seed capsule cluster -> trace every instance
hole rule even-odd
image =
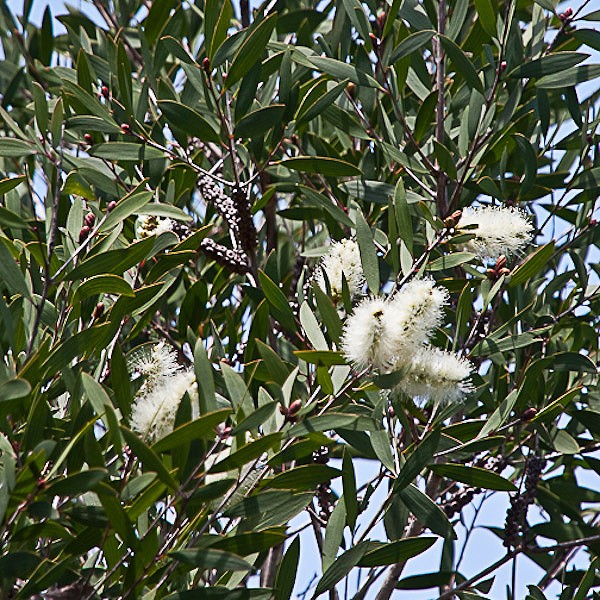
[[[538,484],[546,461],[539,457],[533,456],[528,458],[527,465],[526,464],[524,491],[516,494],[512,496],[505,523],[505,534],[503,543],[506,548],[518,546],[527,527],[526,519],[528,507],[534,502]]]
[[[234,250],[216,242],[212,238],[207,238],[201,241],[200,247],[202,251],[220,265],[230,268],[234,273],[243,274],[249,271],[249,264],[246,254],[241,250]]]
[[[332,495],[332,491],[330,487],[330,482],[326,482],[318,485],[316,492],[316,497],[319,508],[319,517],[323,522],[327,523],[333,511]],[[329,449],[325,446],[323,446],[315,451],[312,456],[313,462],[317,464],[327,464],[329,460]]]
[[[234,249],[229,248],[210,239],[205,239],[201,244],[201,249],[218,263],[229,268],[235,272],[240,274],[248,272],[250,264],[245,252],[253,251],[257,244],[257,233],[252,218],[249,201],[245,191],[240,187],[234,187],[230,197],[208,176],[201,176],[198,181],[199,190],[204,200],[214,206],[217,211],[228,225],[232,238]]]

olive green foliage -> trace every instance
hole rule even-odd
[[[502,564],[533,561],[550,573],[528,592],[537,600],[554,580],[566,586],[562,598],[586,599],[596,581],[594,563],[587,573],[570,567],[576,552],[590,564],[600,548],[597,532],[599,492],[585,485],[600,468],[600,395],[597,385],[599,292],[597,258],[600,235],[593,212],[600,185],[598,90],[599,65],[586,61],[591,49],[600,50],[599,13],[555,10],[552,0],[387,0],[272,0],[254,9],[225,0],[95,0],[56,18],[47,9],[40,28],[12,11],[0,1],[0,125],[0,597],[121,598],[217,598],[364,597],[389,598],[395,589],[428,588],[433,597],[485,598]],[[339,340],[354,302],[345,283],[338,297],[315,285],[314,268],[332,240],[358,239],[367,293],[383,295],[424,274],[447,288],[451,297],[431,344],[466,355],[473,365],[472,392],[462,401],[434,407],[396,392],[402,372],[383,375],[347,364]],[[474,238],[455,212],[477,203],[521,207],[535,223],[537,237],[523,251],[487,264],[462,246]],[[174,426],[151,439],[132,424],[132,409],[147,385],[144,362],[159,347],[198,379],[177,404]],[[479,573],[465,572],[456,535],[471,536],[473,509],[498,494],[511,509],[487,515],[489,545],[506,546],[500,561]],[[432,573],[402,578],[404,566],[420,554]]]

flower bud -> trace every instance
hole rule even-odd
[[[288,409],[288,415],[291,416],[295,416],[300,410],[302,406],[302,402],[299,398],[291,403]]]
[[[93,138],[91,134],[87,133],[85,134],[84,135],[84,139],[85,143],[89,144],[89,145],[93,144]]]
[[[505,255],[501,255],[496,259],[495,269],[498,270],[505,267],[507,263],[507,260]]]
[[[93,316],[94,320],[96,320],[102,317],[103,313],[104,313],[105,307],[103,303],[98,303],[95,308],[93,312]]]
[[[123,123],[120,127],[123,134],[130,135],[132,132],[131,126],[127,123]]]
[[[499,73],[503,73],[505,70],[507,66],[507,62],[502,60],[499,66]]]
[[[530,421],[536,416],[538,411],[535,407],[530,407],[525,410],[521,415],[520,419],[524,421]]]
[[[90,212],[86,214],[84,221],[85,225],[86,225],[91,228],[94,226],[96,218],[94,213]]]
[[[110,212],[115,209],[117,205],[116,201],[113,200],[108,203],[107,208],[106,207],[107,212]]]
[[[202,67],[204,71],[208,74],[209,74],[211,69],[210,64],[210,59],[207,57],[205,57],[202,61]]]
[[[107,99],[108,99],[110,95],[109,88],[105,85],[104,84],[101,88],[101,96]]]
[[[84,242],[89,236],[90,232],[91,231],[89,226],[85,225],[81,228],[81,229],[79,233],[79,242],[80,244]]]

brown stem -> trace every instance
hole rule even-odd
[[[434,39],[434,47],[436,70],[436,83],[438,94],[436,112],[436,121],[435,136],[438,143],[443,144],[445,135],[444,130],[445,104],[445,57],[440,36]],[[448,179],[446,175],[440,167],[438,159],[436,159],[435,166],[437,170],[436,180],[437,178],[436,202],[438,214],[440,218],[446,217],[448,212],[447,191],[447,183]],[[446,4],[445,0],[439,0],[437,20],[437,30],[440,35],[445,34],[446,22]]]

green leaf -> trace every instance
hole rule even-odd
[[[477,438],[483,438],[503,425],[507,420],[518,398],[518,390],[512,390],[499,406],[486,421],[483,427],[477,436]]]
[[[497,474],[493,472],[477,467],[470,467],[462,465],[452,464],[436,464],[429,465],[429,469],[435,473],[450,480],[457,481],[485,489],[489,489],[503,491],[516,491],[517,489],[514,484]]]
[[[600,64],[585,64],[569,69],[565,71],[546,76],[540,79],[536,82],[536,86],[540,88],[551,89],[561,89],[596,79],[600,76]]]
[[[269,600],[272,595],[272,590],[263,588],[245,589],[240,588],[232,589],[221,586],[216,586],[212,587],[203,587],[193,588],[187,591],[181,592],[176,592],[162,598],[164,600]]]
[[[268,531],[241,533],[223,538],[211,544],[211,548],[232,552],[241,556],[246,556],[258,552],[262,552],[285,541],[286,537],[285,533],[278,531]]]
[[[116,206],[108,215],[106,219],[99,229],[103,232],[108,231],[131,215],[136,214],[142,209],[151,201],[153,194],[151,191],[141,191],[124,197],[118,202]]]
[[[319,57],[311,56],[308,59],[317,69],[340,80],[348,79],[357,85],[362,85],[375,88],[382,90],[381,85],[369,74],[351,64],[346,63],[330,57]]]
[[[441,510],[439,506],[413,484],[411,484],[399,491],[399,496],[404,503],[419,521],[434,533],[445,538],[456,539],[456,534],[453,527],[445,513]]]
[[[588,596],[589,591],[595,583],[598,572],[599,563],[600,561],[598,557],[595,557],[591,562],[589,568],[583,576],[574,595],[572,600],[585,600]]]
[[[49,498],[56,496],[68,496],[75,497],[94,489],[96,485],[108,477],[108,473],[105,469],[97,468],[90,468],[90,469],[61,478],[50,482],[45,492]]]
[[[7,246],[9,245],[14,247],[13,243],[7,237],[0,237],[0,287],[4,287],[8,290],[10,294],[18,294],[26,298],[31,299],[31,294],[25,278],[15,259]]]
[[[440,430],[434,430],[424,438],[408,458],[400,470],[399,474],[394,483],[394,489],[396,492],[408,486],[431,460],[439,445],[441,434]]]
[[[330,590],[354,568],[361,560],[369,548],[368,543],[362,542],[351,548],[338,557],[328,569],[324,573],[322,577],[319,581],[315,590],[315,597],[325,591]]]
[[[558,430],[554,438],[553,442],[555,449],[559,452],[563,454],[571,455],[579,453],[581,449],[579,445],[575,439],[567,432],[563,430]]]
[[[530,141],[521,134],[514,134],[513,137],[519,147],[521,160],[524,166],[524,175],[521,181],[520,189],[519,193],[521,196],[529,192],[535,183],[538,169],[536,153]]]
[[[520,284],[524,283],[530,279],[542,269],[548,262],[554,253],[554,243],[553,241],[535,250],[522,264],[514,270],[510,278],[509,287],[513,287]]]
[[[419,31],[410,35],[401,41],[393,51],[388,62],[392,64],[406,57],[420,49],[425,44],[429,42],[435,33],[433,30],[422,30],[424,31]]]
[[[259,457],[268,450],[276,446],[282,438],[282,432],[274,432],[263,436],[245,445],[211,467],[210,472],[215,473],[241,468]]]
[[[66,125],[68,129],[73,129],[82,130],[86,132],[97,132],[113,134],[117,134],[121,132],[121,128],[112,120],[107,120],[98,116],[88,115],[77,115],[67,119]]]
[[[202,415],[214,412],[217,408],[216,393],[215,389],[213,367],[207,352],[204,346],[204,342],[200,337],[196,343],[194,350],[194,370],[196,375],[196,379],[199,383],[198,387],[200,414]]]
[[[144,32],[149,45],[152,46],[169,21],[170,11],[178,5],[177,0],[161,0],[160,2],[156,2],[151,5],[148,14],[143,22]]]
[[[298,567],[300,552],[300,536],[297,535],[288,548],[279,566],[275,582],[273,594],[273,600],[290,600],[292,594],[298,571]]]
[[[344,356],[341,352],[332,351],[310,350],[305,350],[301,351],[294,351],[294,355],[300,359],[312,364],[317,364],[325,366],[338,365],[346,365],[347,362]]]
[[[204,29],[206,52],[208,57],[212,59],[216,50],[227,37],[227,33],[233,14],[233,9],[230,0],[207,0],[205,3],[205,25]]]
[[[361,259],[363,270],[368,286],[372,293],[378,294],[380,286],[380,276],[378,259],[371,230],[361,211],[358,210],[356,216],[356,233]]]
[[[160,100],[158,105],[169,124],[190,136],[196,137],[202,141],[220,143],[220,136],[218,131],[201,114],[177,101],[169,100]]]
[[[454,252],[435,259],[428,264],[428,270],[433,271],[439,271],[453,268],[471,261],[475,258],[475,254],[468,252]]]
[[[343,80],[324,93],[318,96],[316,100],[312,103],[313,97],[306,96],[296,112],[295,119],[298,124],[307,123],[315,118],[334,102],[343,92],[347,85],[347,80]]]
[[[600,167],[593,168],[584,170],[572,180],[569,187],[577,189],[582,189],[592,191],[600,189]]]
[[[295,494],[288,491],[266,491],[245,498],[236,504],[228,508],[224,512],[224,516],[235,518],[239,517],[248,518],[263,514],[283,514],[286,508],[292,507],[296,510],[300,511],[311,502],[314,496],[314,492],[306,492]]]
[[[9,191],[16,187],[26,179],[26,175],[20,175],[15,177],[8,177],[0,180],[0,196],[5,195]]]
[[[112,329],[109,323],[97,326],[88,328],[66,339],[56,346],[43,364],[41,369],[44,373],[48,372],[54,374],[58,373],[74,359],[83,360],[86,356],[104,349],[112,337]]]
[[[0,144],[0,157],[9,158],[18,158],[36,153],[35,147],[29,142],[17,139],[5,137],[2,137],[2,140]]]
[[[400,563],[420,554],[430,548],[439,538],[423,536],[413,538],[407,538],[381,545],[380,547],[367,553],[358,561],[358,565],[362,567],[373,567]]]
[[[112,294],[133,297],[135,296],[130,284],[119,275],[98,275],[91,277],[83,282],[77,289],[76,294],[76,298],[80,301],[90,297],[102,294]]]
[[[231,413],[230,409],[223,409],[205,414],[194,420],[178,427],[172,432],[152,445],[152,450],[157,453],[164,452],[196,440],[207,439],[214,439],[216,434],[215,427],[219,424],[224,422]]]
[[[161,460],[154,450],[148,446],[134,433],[126,427],[122,426],[120,428],[125,439],[131,450],[144,465],[147,471],[153,471],[157,473],[158,478],[170,488],[174,490],[178,488],[178,485]]]
[[[497,36],[496,27],[496,14],[492,4],[491,0],[475,0],[475,7],[479,17],[479,20],[485,32],[492,37]]]
[[[244,41],[236,53],[232,61],[227,75],[226,86],[229,88],[238,81],[261,59],[276,23],[277,18],[277,14],[273,13],[260,22],[256,21],[248,30]]]
[[[259,270],[258,274],[260,283],[267,301],[272,309],[273,316],[289,331],[293,332],[297,330],[295,319],[288,300],[281,290],[263,271]]]
[[[483,85],[473,64],[469,59],[461,48],[454,42],[446,36],[440,35],[440,39],[445,51],[453,64],[456,74],[462,76],[470,86],[483,94],[484,92]]]
[[[277,474],[274,478],[267,482],[268,488],[283,489],[289,489],[294,491],[314,489],[319,484],[341,476],[342,472],[327,465],[315,464],[313,465],[301,465],[287,470],[281,473]]]
[[[317,350],[328,352],[328,345],[317,319],[305,300],[300,307],[299,314],[300,323],[313,347]]]
[[[125,161],[140,162],[153,159],[164,158],[165,155],[163,151],[150,146],[131,142],[108,142],[94,145],[89,151],[89,155],[111,161]]]
[[[248,138],[259,137],[271,129],[281,124],[286,107],[284,104],[274,104],[269,106],[255,110],[247,114],[236,123],[234,131],[234,136],[242,138]]]
[[[176,559],[197,568],[206,569],[215,569],[219,572],[229,571],[247,571],[253,567],[250,563],[233,553],[211,548],[201,548],[199,549],[189,549],[172,552],[169,554]]]
[[[274,163],[290,169],[302,172],[317,173],[329,177],[340,177],[361,175],[362,171],[354,165],[345,161],[339,159],[327,157],[299,156]]]
[[[0,402],[2,402],[25,397],[31,392],[31,384],[25,379],[14,378],[3,381],[0,385]]]
[[[555,52],[532,61],[520,65],[508,74],[509,77],[518,78],[538,78],[549,75],[561,73],[589,58],[589,54],[574,52]]]
[[[529,332],[510,336],[497,340],[491,338],[487,338],[478,343],[473,349],[470,356],[488,356],[497,353],[503,353],[529,346],[535,343],[543,341],[543,338],[538,337],[534,334]]]
[[[235,427],[231,431],[231,435],[236,435],[256,428],[265,423],[275,411],[278,403],[274,401],[266,404],[251,413],[248,417],[244,419]]]
[[[0,579],[11,579],[18,577],[25,579],[29,576],[42,560],[38,554],[22,551],[13,551],[0,557]]]
[[[330,413],[305,419],[304,421],[293,426],[286,434],[287,437],[299,437],[314,432],[319,432],[337,429],[345,429],[362,431],[378,429],[378,427],[374,420],[357,415],[330,412]]]
[[[155,240],[152,238],[148,238],[134,243],[129,246],[130,247],[107,251],[83,261],[74,269],[66,275],[66,279],[71,280],[81,279],[97,275],[111,273],[122,273],[146,258],[152,249]]]
[[[346,510],[346,517],[347,523],[351,530],[354,530],[358,513],[358,506],[356,480],[352,458],[349,453],[347,447],[344,447],[343,454],[342,471],[343,499]]]

